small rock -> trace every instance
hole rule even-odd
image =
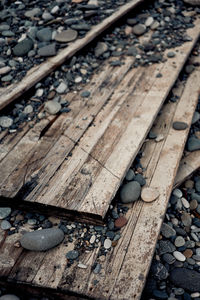
[[[172,58],[176,56],[175,52],[171,51],[167,53],[167,57],[170,58]]]
[[[195,111],[193,116],[192,123],[193,124],[195,124],[198,120],[199,122],[200,117],[200,113],[196,111]]]
[[[68,87],[66,83],[62,81],[56,89],[57,93],[61,94],[65,93]]]
[[[195,68],[194,65],[190,65],[192,64],[188,65],[185,67],[185,72],[188,74],[192,73]]]
[[[155,139],[156,142],[160,142],[160,141],[164,140],[164,135],[162,134],[158,134],[156,138]]]
[[[76,250],[72,250],[68,252],[67,251],[66,257],[71,260],[76,260],[79,256],[79,252]]]
[[[186,130],[184,129],[188,128],[188,124],[184,122],[183,122],[175,121],[177,122],[173,122],[173,128],[176,130]]]
[[[132,56],[136,57],[138,53],[138,49],[134,46],[130,46],[127,51],[127,54],[128,56]]]
[[[68,42],[73,41],[77,38],[78,34],[77,31],[71,29],[65,30],[57,34],[56,33],[55,40],[61,43],[65,43]]]
[[[114,224],[116,228],[121,228],[126,225],[128,221],[127,220],[124,216],[119,217],[118,219],[116,219]]]
[[[50,44],[46,46],[42,47],[38,49],[38,55],[44,57],[48,57],[56,55],[57,51],[56,50],[56,45],[57,44],[53,43],[51,44]]]
[[[182,223],[183,223],[185,227],[190,227],[192,223],[192,220],[190,214],[189,214],[185,212],[183,212],[181,217]]]
[[[158,280],[165,280],[168,276],[169,275],[167,270],[164,265],[159,262],[156,262],[152,264],[151,268],[151,272],[152,272],[154,277]]]
[[[93,271],[96,275],[97,274],[100,273],[101,269],[101,264],[97,263]]]
[[[181,199],[183,205],[186,209],[190,208],[190,205],[188,201],[183,197]]]
[[[3,76],[1,79],[2,82],[9,82],[13,80],[13,75],[12,77],[9,73],[9,75]]]
[[[112,245],[112,241],[109,239],[105,239],[104,244],[104,248],[106,249],[110,249]]]
[[[193,251],[190,249],[186,249],[183,253],[183,255],[187,258],[191,258],[193,254]]]
[[[2,296],[1,295],[0,300],[20,300],[20,298],[13,294],[6,294]]]
[[[23,113],[25,114],[29,114],[33,112],[33,107],[30,105],[28,105],[24,108]]]
[[[19,42],[18,43],[13,49],[13,52],[15,56],[23,56],[27,54],[33,47],[34,45],[32,40],[28,38],[25,38],[25,39]]]
[[[6,220],[3,220],[1,223],[1,229],[3,230],[7,230],[11,228],[13,226],[10,224],[11,223]]]
[[[0,220],[2,220],[6,218],[10,215],[11,211],[11,208],[9,207],[0,207]]]
[[[146,20],[145,22],[145,26],[148,27],[152,25],[154,21],[153,17],[149,16]]]
[[[172,193],[175,197],[180,198],[184,195],[183,194],[181,190],[179,189],[174,189]]]
[[[44,42],[49,42],[52,38],[52,33],[51,29],[47,28],[44,28],[36,32],[36,37],[37,37],[39,41]]]
[[[77,76],[74,81],[76,83],[81,83],[82,81],[82,77],[81,76]]]
[[[125,179],[128,181],[132,181],[134,179],[135,175],[134,171],[131,169],[129,169],[126,175]]]
[[[186,258],[182,253],[178,251],[174,251],[173,254],[176,259],[181,262],[183,262],[187,259]]]
[[[10,128],[8,127],[12,126],[13,122],[13,119],[9,117],[5,116],[1,116],[3,117],[0,117],[0,126],[4,128]]]
[[[94,50],[95,56],[98,57],[100,56],[108,50],[108,45],[106,43],[102,42],[98,42],[96,48]]]
[[[61,109],[61,104],[55,101],[47,101],[44,106],[45,111],[48,112],[48,113],[53,115],[58,113]]]
[[[163,223],[161,228],[161,232],[164,237],[169,238],[176,235],[176,231],[170,226],[166,223]]]
[[[200,273],[197,272],[193,270],[191,270],[184,268],[176,268],[172,270],[170,274],[170,279],[174,285],[182,288],[190,292],[196,292],[200,291]]]
[[[132,181],[124,185],[123,186],[120,192],[120,196],[122,203],[131,203],[137,200],[138,200],[139,197],[141,192],[141,188],[140,184],[136,181]]]
[[[176,260],[174,256],[169,253],[165,253],[162,258],[163,258],[164,261],[169,264],[173,264],[175,261]]]
[[[7,66],[0,68],[0,75],[4,75],[10,72],[11,71],[11,67]]]
[[[176,249],[175,247],[171,242],[167,240],[165,241],[166,240],[161,240],[159,243],[159,251],[160,255],[167,253],[171,253],[175,251]]]
[[[90,239],[90,244],[91,244],[95,243],[96,237],[95,235],[92,235]]]
[[[126,26],[124,31],[127,36],[131,34],[132,32],[132,27],[130,26]]]
[[[127,24],[132,26],[133,25],[137,24],[137,19],[135,18],[128,18],[127,20]]]
[[[39,16],[41,13],[41,9],[39,8],[34,8],[30,10],[27,10],[24,15],[29,18],[34,18],[32,17]]]
[[[176,247],[181,247],[185,245],[185,241],[183,237],[181,236],[177,236],[174,243]]]
[[[150,187],[146,187],[142,189],[141,195],[141,199],[146,202],[151,202],[155,200],[159,197],[160,193],[159,192],[156,188]]]
[[[84,91],[81,93],[81,97],[86,98],[88,98],[90,96],[90,92],[88,91]]]
[[[56,246],[62,242],[64,238],[64,235],[63,231],[58,228],[49,228],[47,229],[39,230],[31,232],[25,233],[20,240],[21,246],[26,249],[28,250],[35,251],[45,251],[50,249]]]
[[[199,139],[194,136],[193,136],[189,138],[187,143],[187,147],[188,151],[193,152],[191,151],[199,150],[200,148],[200,139]]]
[[[146,26],[143,24],[138,24],[134,26],[133,29],[133,33],[139,36],[145,33],[146,31]]]
[[[76,266],[82,269],[87,269],[87,265],[83,264],[84,263],[80,263]]]
[[[49,21],[54,19],[54,18],[50,13],[45,11],[42,15],[42,19],[46,21]]]

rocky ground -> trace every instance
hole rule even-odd
[[[143,9],[140,14],[129,16],[124,23],[115,28],[105,36],[90,50],[74,57],[60,68],[35,86],[33,90],[19,102],[1,112],[0,121],[0,131],[7,130],[11,133],[16,131],[27,122],[43,118],[48,114],[54,114],[71,111],[69,103],[62,101],[62,95],[70,91],[80,91],[83,98],[88,97],[90,92],[84,88],[84,84],[89,82],[93,73],[100,71],[102,62],[110,57],[114,57],[112,64],[116,66],[123,63],[123,55],[130,55],[135,57],[135,67],[163,61],[163,51],[169,49],[167,58],[174,57],[173,47],[177,46],[191,39],[185,33],[186,28],[190,28],[200,10],[184,5],[182,1],[164,1],[160,0]],[[20,1],[2,3],[0,31],[0,48],[2,55],[0,59],[0,75],[2,86],[15,81],[16,74],[19,75],[18,80],[24,76],[26,71],[34,64],[42,62],[44,56],[40,55],[42,48],[49,47],[59,48],[64,44],[57,40],[64,37],[58,33],[67,28],[71,30],[71,37],[83,36],[89,29],[77,27],[84,23],[88,27],[100,21],[113,11],[122,1],[114,1],[115,7],[112,1],[84,1],[80,4],[73,0],[73,11],[69,10],[70,1],[57,0],[50,5],[43,1],[31,1],[31,5]],[[200,299],[200,276],[200,174],[198,171],[191,179],[186,181],[180,188],[174,190],[171,196],[164,223],[162,227],[142,300],[149,299],[164,299],[175,300]],[[126,203],[136,201],[140,196],[141,188],[146,183],[140,161],[141,153],[139,153],[131,168],[128,172],[121,188],[108,213],[105,226],[96,226],[64,221],[36,213],[14,210],[8,207],[0,209],[1,230],[6,231],[8,235],[22,232],[22,239],[16,242],[15,246],[31,250],[43,251],[56,246],[65,239],[66,244],[75,241],[75,246],[74,250],[67,252],[66,257],[69,266],[78,260],[80,268],[85,268],[80,259],[82,251],[91,250],[100,245],[101,249],[98,261],[94,265],[93,272],[97,273],[101,272],[101,260],[111,248],[115,246],[120,238],[120,232],[122,227],[126,226],[126,213],[128,209]],[[193,122],[186,148],[187,152],[200,149],[200,135],[199,104]],[[16,296],[5,296],[13,292],[2,287],[0,291],[1,295],[0,299],[9,300],[28,299],[20,293]],[[152,40],[147,43],[140,44],[138,38],[150,30],[152,31]],[[186,80],[187,74],[192,72],[196,65],[188,64],[182,76],[182,80]],[[50,40],[46,41],[41,40],[40,30],[48,29],[43,33],[43,37],[51,36]],[[17,55],[16,51],[26,46],[26,53],[22,55]],[[22,36],[29,42],[19,43]],[[196,48],[193,54],[200,54]],[[169,101],[177,101],[172,96]],[[30,295],[29,300],[37,299]],[[44,104],[44,112],[40,110]],[[65,37],[69,37],[69,30]],[[28,43],[33,45],[28,47]]]

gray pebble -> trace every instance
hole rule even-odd
[[[20,298],[13,294],[6,294],[2,296],[1,295],[0,300],[20,300]]]
[[[1,223],[1,229],[3,230],[7,230],[11,228],[11,226],[10,222],[6,221],[8,220],[3,220]]]
[[[52,38],[52,33],[51,29],[47,28],[44,28],[42,29],[38,31],[37,30],[36,37],[37,37],[39,41],[44,42],[49,42]]]
[[[134,171],[131,169],[129,169],[126,175],[125,179],[128,181],[132,181],[134,179],[135,175]]]
[[[143,24],[138,24],[134,26],[133,29],[133,33],[139,36],[145,33],[146,31],[146,26]]]
[[[79,254],[80,253],[76,250],[72,250],[68,252],[67,251],[66,257],[69,259],[74,260],[78,258]]]
[[[141,193],[141,188],[140,184],[136,181],[132,181],[124,185],[123,186],[120,192],[120,197],[122,202],[125,203],[131,203],[137,200],[138,200],[139,197]]]
[[[181,247],[185,245],[185,241],[183,237],[181,236],[177,236],[174,243],[176,247]]]
[[[106,43],[102,42],[98,42],[96,47],[94,51],[96,57],[99,57],[100,56],[108,50],[108,47]]]
[[[176,56],[175,52],[171,51],[167,53],[167,57],[170,58],[172,58]]]
[[[47,101],[44,106],[45,111],[49,112],[48,113],[53,115],[58,113],[61,109],[61,104],[55,101]]]
[[[13,122],[13,119],[9,117],[5,116],[1,116],[3,117],[0,117],[0,126],[4,128],[10,128],[8,127],[12,126]]]
[[[25,39],[19,42],[18,43],[13,49],[13,52],[15,56],[23,56],[27,54],[33,47],[34,45],[32,40],[28,38],[25,38]]]
[[[55,56],[57,52],[56,49],[56,44],[54,43],[47,45],[38,49],[38,54],[39,56],[46,57]]]
[[[176,232],[172,227],[165,223],[163,223],[161,228],[161,232],[164,237],[169,238],[176,235]]]
[[[175,121],[177,122],[173,122],[173,128],[176,130],[186,130],[184,129],[188,128],[188,124],[184,122],[183,122]]]
[[[9,207],[0,207],[0,220],[2,220],[9,216],[11,212],[11,208]]]

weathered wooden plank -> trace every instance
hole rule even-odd
[[[200,169],[200,151],[199,150],[189,153],[181,160],[176,177],[174,186],[177,187],[193,174],[199,167]]]
[[[110,299],[139,299],[148,272],[158,236],[169,198],[173,185],[173,183],[182,153],[186,141],[189,128],[184,131],[176,131],[171,126],[161,152],[153,175],[150,181],[150,186],[158,189],[160,193],[159,199],[151,203],[144,203],[141,210],[134,232],[130,241],[130,244],[127,252],[115,286]],[[173,121],[186,121],[190,126],[196,105],[198,101],[199,91],[199,79],[200,73],[198,69],[192,74],[188,80],[183,94],[178,104],[177,109],[174,115]],[[127,287],[126,281],[131,273],[131,279]]]
[[[144,0],[133,0],[128,3],[122,6],[115,12],[110,16],[104,20],[99,24],[95,26],[88,32],[84,38],[79,39],[72,43],[70,43],[68,47],[60,51],[56,56],[49,59],[40,65],[33,67],[22,80],[22,81],[5,88],[0,89],[0,110],[4,107],[23,94],[23,93],[29,89],[46,76],[65,61],[71,57],[78,51],[84,47],[110,26],[120,18],[122,17],[135,7],[140,4]]]

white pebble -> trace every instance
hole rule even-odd
[[[155,141],[158,142],[162,141],[164,139],[164,135],[163,134],[159,134],[156,138]]]
[[[194,292],[196,293],[192,293],[191,296],[190,294],[191,298],[198,298],[200,295],[200,293],[198,292]]]
[[[75,78],[75,83],[79,83],[82,82],[82,77],[79,76]]]
[[[90,244],[93,244],[95,242],[96,238],[95,234],[94,236],[93,234],[90,239]]]
[[[86,269],[87,267],[88,266],[82,263],[79,263],[77,266],[82,269]]]
[[[183,205],[186,209],[190,208],[190,205],[188,201],[183,197],[181,199]]]
[[[192,232],[191,235],[194,241],[199,242],[199,239],[196,234]]]
[[[154,21],[153,16],[152,18],[151,16],[147,18],[145,22],[145,26],[149,27],[150,26],[152,25]]]
[[[182,253],[178,251],[174,251],[173,254],[174,257],[179,261],[183,262],[187,259],[186,258]]]
[[[35,96],[37,97],[41,97],[43,95],[44,91],[43,89],[38,89],[36,92]]]
[[[178,198],[181,198],[183,195],[181,190],[179,189],[174,189],[172,194]]]
[[[104,248],[107,249],[111,248],[112,243],[110,239],[105,239],[104,244]]]

